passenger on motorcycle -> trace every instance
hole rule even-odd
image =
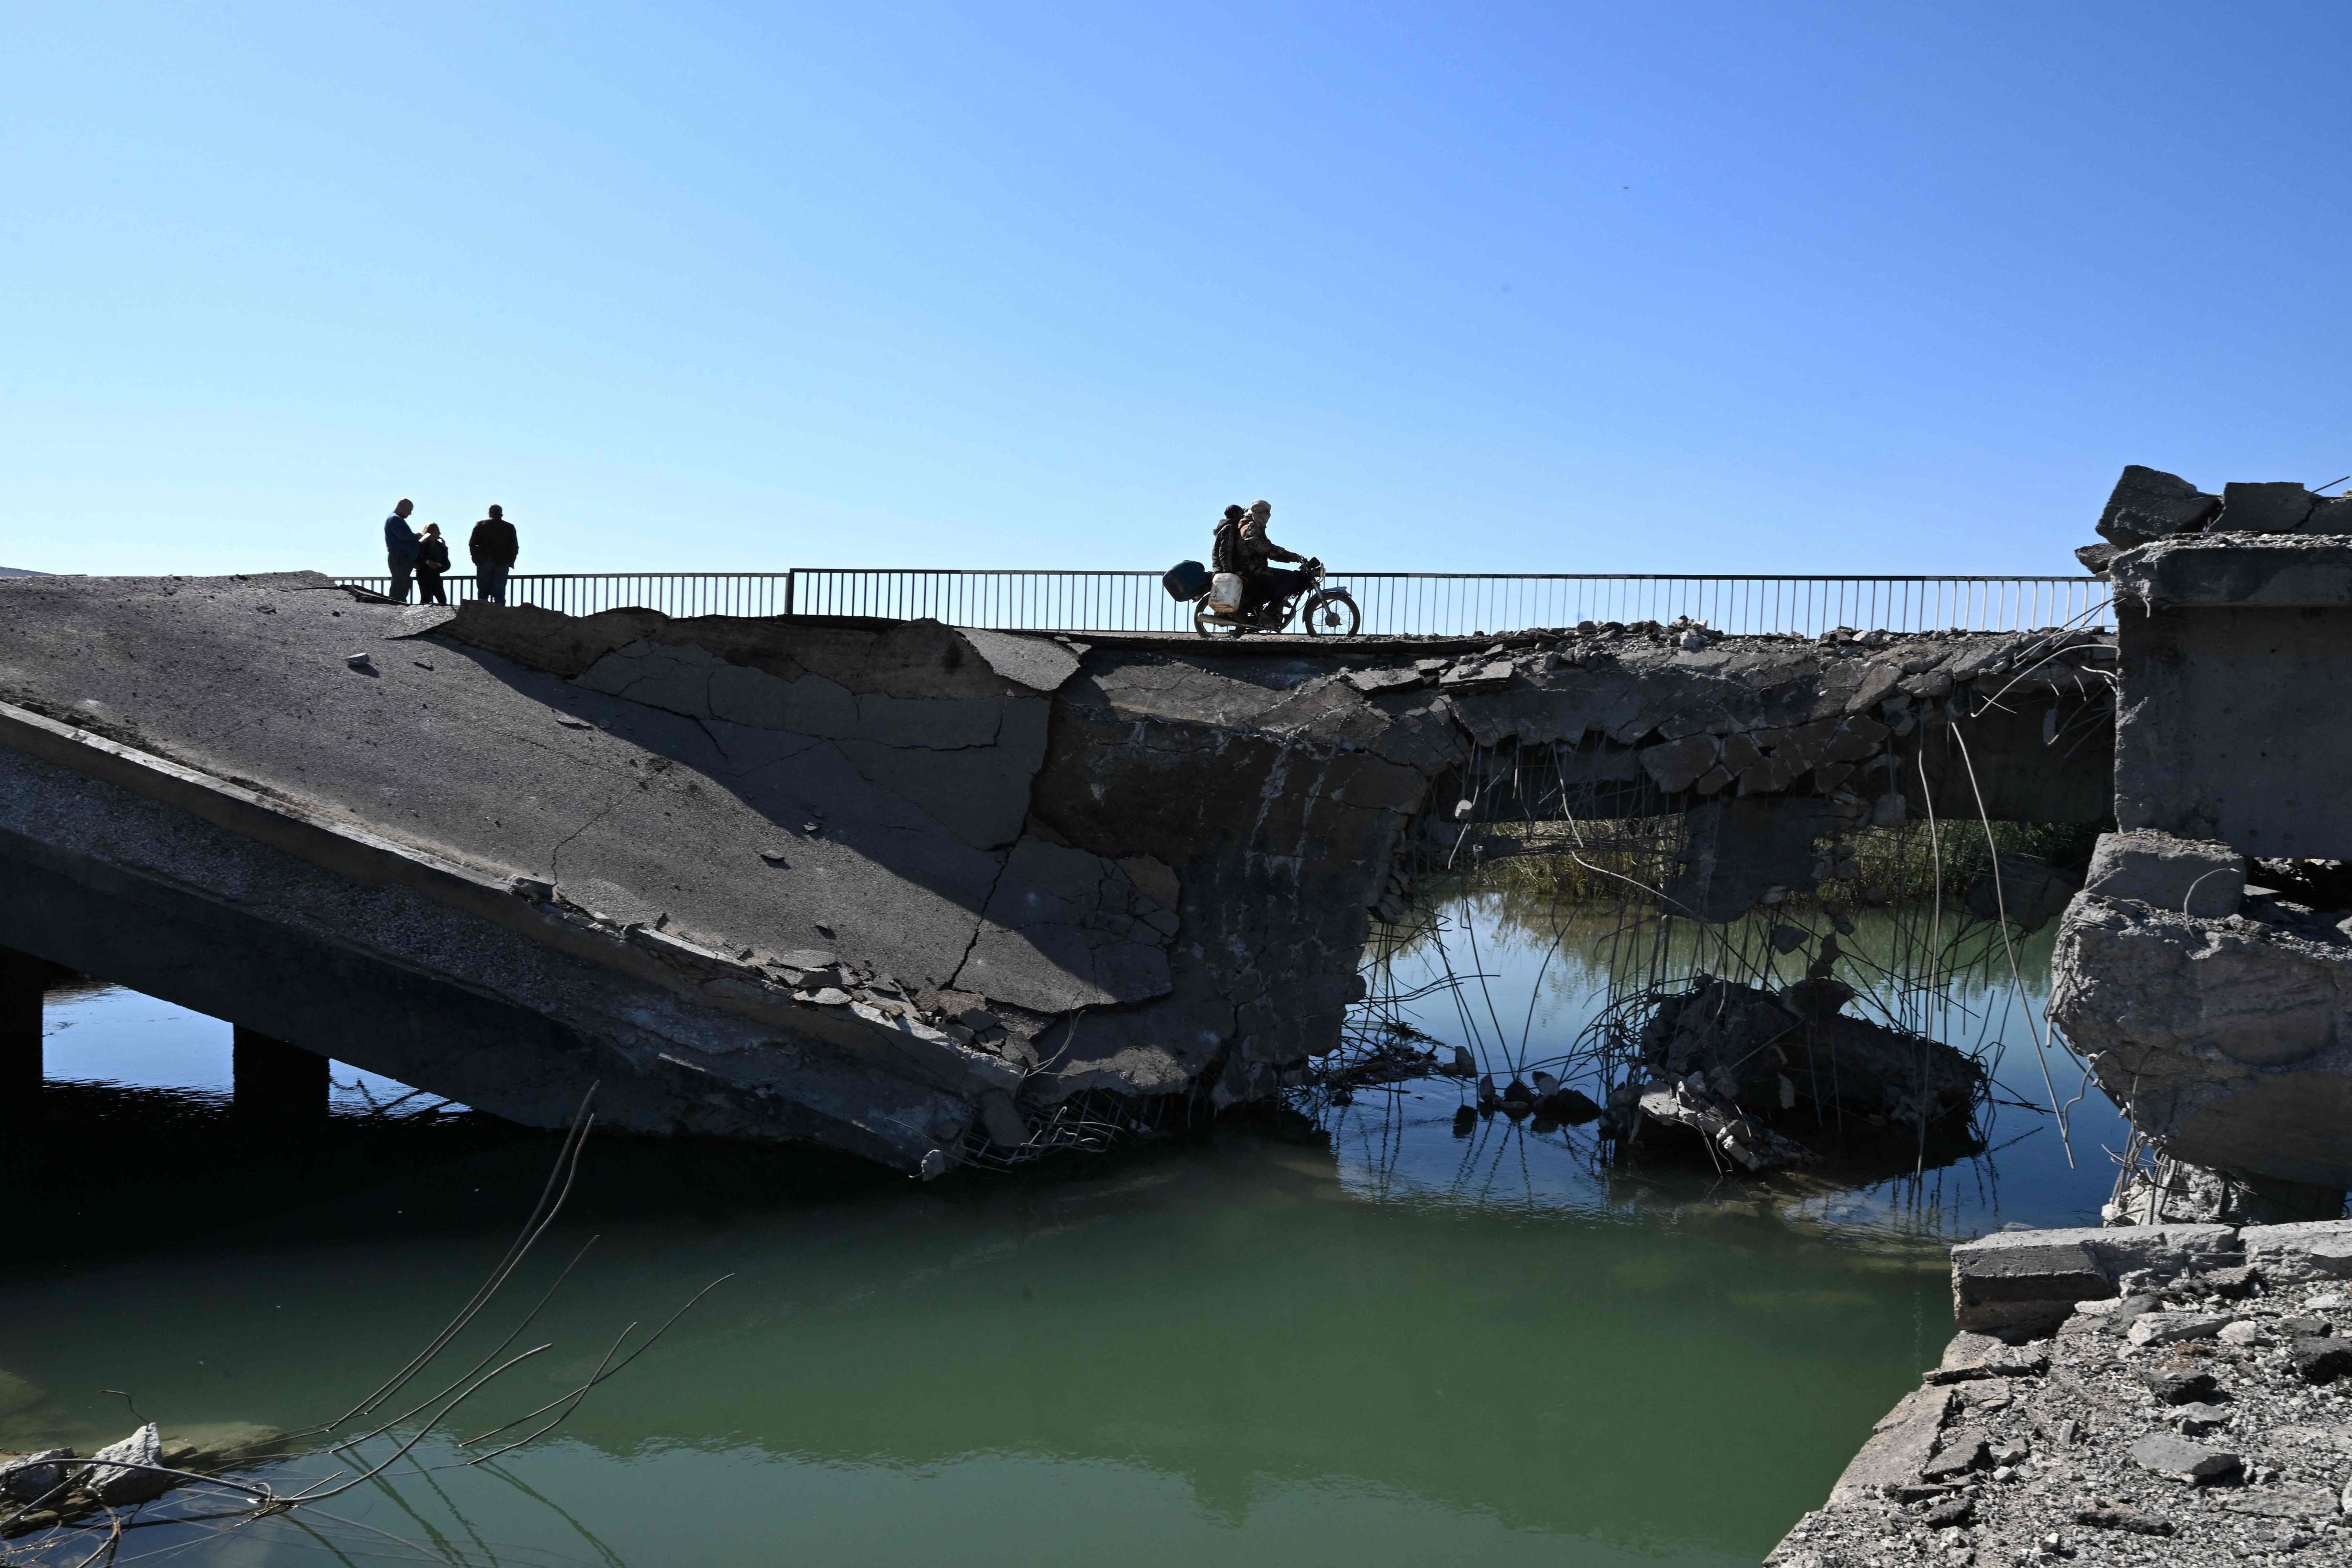
[[[1254,503],[1238,521],[1238,568],[1244,581],[1244,614],[1254,613],[1263,605],[1301,593],[1308,584],[1307,572],[1276,570],[1268,563],[1274,561],[1298,563],[1307,559],[1274,543],[1269,535],[1270,502],[1261,499]]]

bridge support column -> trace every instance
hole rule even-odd
[[[238,1025],[233,1034],[234,1110],[241,1119],[275,1124],[323,1122],[328,1117],[330,1089],[329,1058],[289,1045]]]
[[[29,1113],[43,1080],[43,990],[58,971],[48,962],[9,949],[0,947],[0,1121]]]

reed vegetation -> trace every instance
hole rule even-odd
[[[1957,900],[2000,858],[2024,857],[2078,870],[2086,863],[2100,828],[2094,825],[1958,821],[1891,828],[1863,827],[1848,833],[1853,875],[1826,880],[1813,889],[1791,889],[1787,902],[1793,908],[1883,905],[1943,897]],[[1527,893],[1570,903],[1613,903],[1642,889],[1656,889],[1675,874],[1680,837],[1655,819],[1507,825],[1487,831],[1472,858],[1482,888]]]

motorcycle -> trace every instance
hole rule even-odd
[[[1302,563],[1302,584],[1289,595],[1270,598],[1251,611],[1220,609],[1212,605],[1206,582],[1196,594],[1184,595],[1194,603],[1193,621],[1196,634],[1205,637],[1238,637],[1254,632],[1278,633],[1287,630],[1294,616],[1302,617],[1302,629],[1309,636],[1352,637],[1360,632],[1361,617],[1359,606],[1345,588],[1323,586],[1326,570],[1319,559],[1310,558]],[[1171,593],[1178,592],[1175,584],[1183,566],[1170,574]],[[1201,570],[1195,563],[1186,563],[1196,574]]]

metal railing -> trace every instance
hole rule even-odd
[[[678,618],[699,616],[766,616],[793,614],[793,571],[765,573],[660,573],[509,574],[505,601],[510,605],[530,605],[578,616],[624,607],[650,608]],[[479,597],[474,574],[447,574],[442,580],[447,599],[452,605]],[[387,575],[336,577],[336,583],[388,595],[393,580]]]
[[[2110,622],[2107,583],[2094,577],[1333,573],[1328,582],[1349,590],[1362,610],[1365,635],[1475,636],[1599,622],[1698,620],[1724,633],[1816,635],[1840,626],[1905,633],[1942,630],[2005,631],[2060,626],[2099,626]],[[1186,632],[1192,609],[1168,597],[1155,571],[1106,571],[799,568],[777,573],[660,573],[510,575],[507,601],[581,615],[625,606],[651,608],[674,616],[814,615],[939,619],[954,625],[1014,630]],[[452,603],[477,596],[473,576],[444,578]],[[389,576],[337,579],[378,593],[389,591]]]
[[[1838,626],[1905,632],[1942,630],[2003,631],[2070,624],[2102,625],[2106,617],[2107,583],[2093,577],[1738,576],[1688,574],[1350,574],[1331,579],[1349,588],[1363,611],[1366,630],[1397,634],[1464,635],[1596,623],[1671,622],[1685,616],[1725,633],[1816,635]]]

